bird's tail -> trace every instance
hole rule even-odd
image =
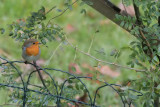
[[[33,61],[34,67],[35,65],[36,71],[37,71],[41,81],[43,85],[49,93],[50,93],[50,92],[45,84],[44,80],[40,71],[39,67],[36,62],[37,61]]]

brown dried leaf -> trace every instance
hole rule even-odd
[[[111,77],[117,77],[121,74],[118,72],[114,71],[108,66],[102,66],[99,70],[99,72],[105,75],[107,75]]]

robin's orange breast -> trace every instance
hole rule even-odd
[[[31,46],[26,48],[26,54],[29,56],[37,56],[39,53],[39,46],[37,45],[31,45]]]

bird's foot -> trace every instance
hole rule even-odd
[[[30,64],[26,61],[23,63],[28,64]]]

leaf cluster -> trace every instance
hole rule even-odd
[[[143,104],[143,106],[151,106],[154,102],[155,99],[159,98],[160,92],[160,83],[159,79],[158,79],[160,75],[159,71],[160,63],[160,20],[159,22],[160,16],[160,9],[159,11],[160,6],[160,2],[159,2],[155,0],[133,0],[132,2],[129,0],[122,0],[125,5],[131,4],[136,8],[138,9],[134,12],[136,12],[136,16],[133,17],[129,16],[116,15],[116,20],[120,22],[120,26],[128,30],[133,35],[137,38],[137,40],[130,43],[130,46],[122,48],[122,51],[127,49],[128,50],[132,52],[129,56],[129,62],[127,62],[127,65],[130,65],[133,69],[136,65],[144,69],[146,69],[146,72],[140,73],[139,77],[136,81],[132,82],[133,84],[132,86],[141,91],[145,94],[144,95],[141,100]]]
[[[41,43],[45,45],[47,43],[45,42],[56,40],[54,39],[58,38],[62,39],[64,34],[63,30],[64,29],[57,24],[47,23],[46,11],[44,7],[43,7],[36,12],[32,12],[31,14],[32,15],[26,18],[28,19],[20,19],[15,22],[11,23],[13,24],[8,25],[7,32],[8,30],[7,35],[8,35],[13,38],[17,41],[25,41],[25,40],[33,38],[38,39],[42,42]],[[2,28],[0,29],[2,34],[4,33],[4,29]]]

